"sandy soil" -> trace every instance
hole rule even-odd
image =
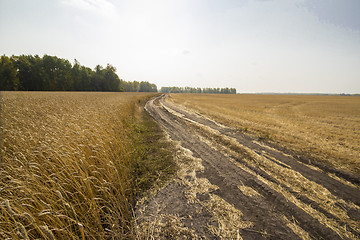
[[[166,101],[167,95],[163,95],[149,101],[145,108],[164,130],[176,146],[178,152],[174,153],[179,165],[179,170],[176,178],[160,189],[138,203],[136,213],[136,219],[138,230],[138,238],[143,239],[360,239],[360,192],[359,177],[333,170],[318,164],[310,159],[305,159],[275,145],[251,137],[198,114]]]

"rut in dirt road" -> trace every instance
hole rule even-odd
[[[192,213],[181,208],[178,212],[165,206],[158,213],[180,216],[180,221],[183,227],[190,229],[196,238],[204,238],[215,239],[225,237],[223,223],[214,221],[217,209],[210,209],[209,201],[216,198],[233,207],[238,211],[242,221],[249,224],[234,230],[230,238],[258,239],[360,239],[360,187],[355,177],[343,178],[330,173],[316,166],[301,162],[298,158],[248,136],[200,115],[177,106],[166,100],[167,96],[163,95],[149,101],[145,107],[148,112],[169,135],[172,140],[177,142],[185,149],[191,152],[192,156],[197,159],[201,159],[202,169],[196,171],[196,179],[207,181],[214,187],[206,192],[197,193],[195,200],[189,201],[183,193],[190,187],[185,184],[171,184],[153,198],[159,201],[183,205],[190,209],[194,208]]]

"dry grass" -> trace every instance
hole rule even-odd
[[[143,169],[148,169],[144,164],[150,151],[143,142],[144,134],[151,135],[151,130],[142,124],[141,108],[137,107],[139,102],[151,95],[131,93],[81,93],[29,92],[1,92],[1,130],[0,195],[0,239],[10,238],[15,239],[98,239],[131,237],[131,212],[136,191],[139,187],[147,188],[149,178]]]
[[[172,94],[170,99],[175,102],[204,114],[216,120],[256,135],[261,139],[271,140],[276,142],[284,147],[289,148],[299,153],[309,156],[335,168],[360,175],[360,97],[340,96],[311,96],[289,95],[218,95],[196,94]]]
[[[279,161],[274,158],[269,159],[270,155],[266,157],[249,148],[242,145],[236,139],[219,134],[209,129],[209,127],[198,123],[192,124],[193,129],[197,133],[201,140],[213,148],[221,152],[226,156],[229,156],[229,160],[240,168],[254,176],[267,185],[282,195],[290,202],[302,209],[320,222],[336,232],[343,238],[355,239],[356,237],[352,232],[347,229],[347,225],[356,231],[359,231],[359,222],[349,217],[347,209],[353,209],[357,212],[360,208],[353,203],[338,198],[322,186],[306,178],[299,173],[284,165],[280,165],[274,162]],[[308,239],[307,233],[297,225],[296,220],[292,219],[291,221],[284,218],[287,226],[291,228],[297,235],[304,239]],[[309,204],[297,199],[300,194],[315,202],[333,216],[336,218],[330,218],[314,208]],[[241,159],[249,166],[260,169],[277,180],[277,183],[265,179],[246,166],[242,163],[236,161],[235,159]],[[253,197],[261,198],[261,195],[253,189],[243,185],[237,186],[245,195]],[[289,189],[295,192],[295,194],[290,192]],[[339,219],[341,223],[334,219]]]

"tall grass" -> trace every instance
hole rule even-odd
[[[150,149],[146,142],[156,130],[149,119],[145,121],[139,102],[151,95],[147,94],[123,93],[46,93],[2,92],[1,107],[1,134],[2,138],[0,172],[0,239],[12,238],[17,239],[95,239],[132,238],[131,214],[135,196],[140,188],[144,189],[156,180],[152,175],[161,168],[174,169],[165,161],[161,167],[149,164]]]

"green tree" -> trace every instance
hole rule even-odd
[[[94,73],[90,68],[82,66],[81,69],[81,77],[82,91],[93,91],[92,82],[92,76]]]
[[[13,62],[13,59],[10,58],[4,55],[5,56],[1,56],[0,61],[0,90],[3,91],[7,91],[18,90],[19,82],[19,80],[17,76],[17,69]]]
[[[19,90],[34,91],[38,91],[45,90],[47,89],[44,89],[44,73],[42,65],[42,59],[37,55],[33,56],[29,55],[28,56],[24,55],[20,55],[20,56],[14,58],[15,60],[15,64],[18,70],[18,74],[17,75],[19,79],[20,85],[20,86]]]
[[[157,92],[157,88],[155,84],[150,84],[150,83],[146,81],[142,81],[141,83],[140,81],[139,88],[139,92]]]
[[[143,82],[139,83],[138,81],[128,82],[120,79],[116,73],[116,68],[108,63],[105,69],[98,64],[94,70],[87,67],[83,66],[75,59],[73,67],[68,60],[54,56],[44,55],[43,57],[28,55],[13,56],[10,58],[4,55],[0,59],[0,78],[1,82],[0,86],[2,90],[49,91],[108,91],[157,92],[157,86],[148,82]]]
[[[109,64],[107,64],[107,67],[103,70],[104,72],[104,80],[103,78],[104,83],[104,87],[103,91],[120,91],[120,80],[117,74],[116,73],[116,68],[113,66]]]
[[[71,70],[71,76],[73,83],[73,90],[78,91],[80,91],[84,89],[84,87],[82,85],[81,70],[81,66],[79,62],[75,59],[74,62],[73,66]]]

